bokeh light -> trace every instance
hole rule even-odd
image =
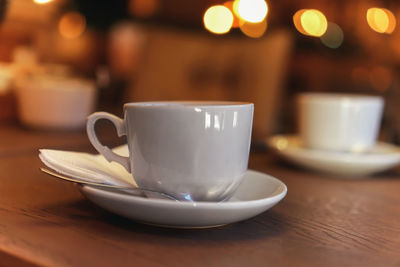
[[[289,143],[288,139],[284,138],[281,139],[280,137],[276,142],[276,146],[278,150],[282,150],[286,149],[289,145]]]
[[[130,0],[128,5],[129,11],[132,15],[144,18],[150,17],[156,13],[160,5],[159,0]]]
[[[325,34],[320,37],[321,42],[326,46],[334,49],[340,47],[343,42],[344,36],[343,32],[340,26],[332,22],[329,22]]]
[[[247,22],[256,23],[262,22],[266,17],[268,12],[268,7],[267,3],[263,0],[238,0],[237,5],[237,12],[241,19]]]
[[[203,20],[205,28],[211,32],[217,34],[223,34],[229,32],[233,24],[233,22],[234,18],[232,13],[227,7],[220,5],[216,5],[207,9],[207,10],[204,15]]]
[[[293,17],[293,22],[295,26],[296,29],[301,33],[305,35],[307,35],[307,34],[303,28],[302,24],[301,23],[301,17],[304,12],[308,10],[305,9],[301,9],[296,12]]]
[[[390,34],[393,32],[396,27],[396,18],[390,10],[383,8],[383,12],[384,10],[386,14],[387,15],[389,20],[389,24],[385,32],[385,33]]]
[[[228,8],[232,13],[234,18],[232,26],[232,28],[239,28],[240,24],[241,21],[239,16],[238,15],[237,8],[237,4],[235,5],[238,1],[228,1],[224,3],[224,6]]]
[[[239,19],[240,20],[241,20],[240,15],[238,9],[238,5],[240,1],[241,0],[234,0],[233,3],[232,8],[234,16],[238,17]]]
[[[317,10],[313,9],[304,12],[301,16],[301,24],[303,28],[309,35],[318,37],[322,36],[325,32],[327,28],[327,21],[325,15],[321,12]]]
[[[63,15],[59,22],[58,27],[60,34],[65,38],[69,39],[73,39],[78,37],[82,35],[86,28],[86,21],[85,17],[81,14],[77,12],[68,12]]]
[[[328,24],[325,15],[321,11],[314,9],[309,9],[307,10],[304,9],[297,11],[293,17],[293,21],[295,26],[297,30],[303,34],[318,37],[322,36],[326,32]]]
[[[265,19],[263,21],[259,23],[255,23],[245,22],[241,23],[240,28],[240,29],[246,36],[254,38],[258,38],[262,36],[265,32],[267,28],[267,23]]]
[[[390,34],[395,30],[396,26],[396,19],[394,15],[390,10],[386,9],[384,9],[385,12],[388,16],[389,20],[389,24],[387,29],[385,33]]]
[[[387,15],[382,9],[378,8],[369,8],[367,12],[367,21],[370,27],[375,31],[380,33],[384,33],[388,27],[389,23],[389,20]]]
[[[393,32],[396,26],[396,19],[392,12],[390,10],[382,8],[371,8],[367,10],[367,16],[366,14],[368,24],[373,30],[379,33],[384,33],[389,34]]]
[[[387,67],[383,66],[376,66],[371,69],[369,76],[369,80],[371,85],[375,90],[383,92],[389,89],[392,84],[393,79],[391,70]]]
[[[47,4],[53,1],[54,0],[33,0],[34,3],[41,5]]]

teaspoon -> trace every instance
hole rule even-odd
[[[174,200],[172,201],[180,202],[178,199],[172,196],[165,193],[160,192],[149,189],[131,187],[116,185],[109,184],[97,182],[91,182],[80,179],[69,177],[56,173],[45,168],[40,168],[41,171],[49,175],[69,182],[73,182],[78,184],[82,184],[89,185],[97,187],[105,188],[117,191],[121,191],[137,196],[152,198],[163,199]]]

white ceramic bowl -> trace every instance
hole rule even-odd
[[[21,122],[29,126],[37,128],[66,129],[74,129],[83,128],[86,123],[86,117],[93,112],[96,98],[96,89],[93,81],[75,78],[58,77],[50,76],[41,76],[33,78],[26,78],[16,81],[16,91],[18,103],[18,114]]]

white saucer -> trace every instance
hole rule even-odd
[[[177,202],[169,200],[153,199],[144,198],[87,186],[82,186],[81,191],[88,199],[105,209],[120,215],[143,223],[165,227],[182,228],[202,228],[213,227],[232,223],[244,220],[257,215],[267,210],[276,204],[286,195],[287,189],[284,183],[273,177],[256,171],[248,170],[242,183],[237,190],[231,200],[224,202],[197,202],[193,203],[187,202]]]
[[[382,142],[378,142],[372,150],[362,153],[337,152],[309,149],[303,146],[299,137],[294,135],[280,135],[271,137],[266,140],[267,145],[275,150],[286,159],[301,166],[317,171],[346,176],[366,176],[389,169],[400,163],[400,148],[390,144]]]

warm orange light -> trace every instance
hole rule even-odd
[[[324,14],[320,11],[315,9],[309,9],[307,10],[303,9],[298,11],[297,11],[293,17],[293,21],[295,26],[297,30],[303,34],[318,37],[322,36],[326,32],[328,23],[326,18]]]
[[[267,3],[263,0],[238,0],[237,5],[237,12],[241,19],[247,22],[256,23],[262,22],[266,17],[268,12],[268,7]]]
[[[380,33],[384,33],[388,27],[389,24],[389,20],[387,14],[382,9],[378,8],[369,8],[367,12],[367,21],[370,27],[375,31]]]
[[[386,13],[388,16],[389,20],[389,24],[387,29],[385,33],[390,34],[395,30],[396,26],[396,19],[394,15],[391,11],[387,9],[383,9]]]
[[[367,21],[369,26],[375,31],[379,33],[384,33],[389,34],[393,32],[396,26],[396,19],[392,12],[390,10],[382,8],[370,8],[367,12]]]
[[[265,32],[267,28],[267,24],[266,20],[263,20],[263,21],[259,23],[255,23],[245,22],[240,25],[240,30],[246,35],[253,38],[258,38],[262,36]]]
[[[370,83],[375,90],[380,91],[385,91],[389,89],[392,84],[393,77],[391,72],[390,69],[384,66],[376,66],[371,69],[369,77]]]
[[[304,12],[301,17],[301,23],[303,27],[303,28],[307,33],[308,35],[320,37],[324,34],[327,28],[327,22],[326,18],[323,13],[319,11],[314,9],[311,9]]]
[[[301,9],[294,14],[293,19],[294,24],[296,29],[301,33],[305,35],[307,35],[307,33],[303,28],[302,24],[301,23],[301,17],[304,12],[308,10],[304,9]]]
[[[33,0],[34,3],[41,5],[46,4],[52,2],[52,0]]]
[[[65,14],[64,14],[60,20],[58,26],[59,31],[61,35],[65,38],[69,39],[73,39],[78,37],[85,31],[86,25],[86,21],[85,17],[81,14],[77,12],[69,12]]]
[[[209,8],[208,8],[204,15],[203,20],[205,28],[211,32],[217,34],[223,34],[229,32],[232,26],[234,18],[232,13],[227,7],[220,5],[216,5]]]
[[[228,1],[224,3],[224,6],[228,8],[232,13],[234,18],[232,26],[232,28],[238,28],[240,25],[240,18],[235,11],[235,10],[234,6],[236,1]],[[236,9],[237,11],[237,8]]]
[[[130,0],[128,8],[129,8],[129,11],[132,15],[145,18],[145,17],[149,17],[155,14],[159,6],[159,0]]]
[[[233,11],[233,14],[240,19],[240,15],[238,9],[238,5],[240,0],[234,0],[233,3],[232,7]]]

